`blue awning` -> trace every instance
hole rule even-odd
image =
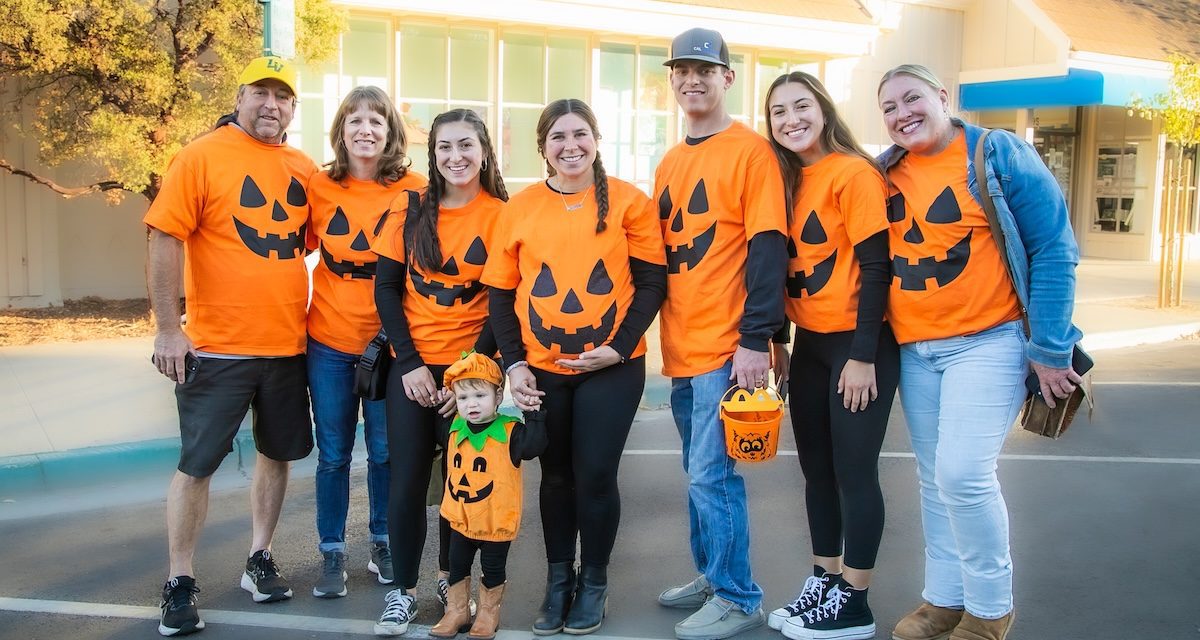
[[[965,84],[960,85],[960,106],[966,111],[1024,108],[1105,105],[1126,107],[1131,103],[1134,95],[1147,99],[1167,91],[1167,79],[1071,68],[1065,76],[1046,77]]]

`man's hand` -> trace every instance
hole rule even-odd
[[[178,384],[183,384],[186,379],[185,358],[188,353],[195,355],[193,345],[189,339],[177,325],[173,330],[169,328],[159,330],[155,335],[153,361],[157,369],[164,375]]]
[[[744,389],[751,390],[758,388],[765,388],[767,384],[767,376],[771,366],[769,353],[756,351],[739,346],[732,357],[732,371],[730,379],[736,381],[738,386]]]

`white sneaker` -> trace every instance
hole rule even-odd
[[[378,621],[374,626],[375,635],[386,636],[392,636],[403,635],[408,629],[409,624],[416,616],[418,612],[417,605],[414,597],[406,593],[404,589],[395,589],[388,592],[385,597],[385,608]]]

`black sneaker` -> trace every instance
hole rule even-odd
[[[192,576],[178,576],[165,583],[162,593],[162,602],[160,606],[162,610],[159,633],[164,636],[184,635],[202,630],[205,626],[198,613],[196,595],[200,590]]]
[[[815,566],[813,575],[807,578],[800,592],[792,602],[772,611],[768,617],[768,626],[772,629],[781,630],[786,621],[823,602],[825,598],[825,593],[834,574],[827,573],[822,567]]]
[[[393,584],[394,578],[392,558],[388,544],[385,542],[376,542],[372,544],[368,566],[368,570],[376,575],[379,583],[387,585]]]
[[[410,623],[418,614],[417,604],[414,597],[410,595],[403,589],[395,589],[385,594],[385,608],[374,628],[375,635],[384,636],[392,636],[403,635],[408,629]]]
[[[344,597],[348,592],[346,585],[347,574],[345,570],[346,554],[339,551],[322,551],[323,561],[322,575],[313,589],[313,596],[320,598],[331,598]]]
[[[245,571],[241,579],[240,587],[251,593],[254,601],[261,603],[278,601],[292,597],[293,592],[279,572],[270,550],[259,550],[247,559]]]
[[[876,627],[872,613],[867,603],[867,589],[854,589],[838,576],[826,593],[826,600],[819,605],[803,612],[799,616],[786,620],[781,630],[783,635],[794,640],[869,640],[875,637]]]

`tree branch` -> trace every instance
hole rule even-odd
[[[79,187],[64,187],[47,178],[43,177],[22,169],[15,168],[6,160],[0,158],[0,168],[5,170],[14,175],[19,176],[46,187],[68,199],[92,193],[121,189],[125,189],[121,183],[114,181],[103,181]]]

